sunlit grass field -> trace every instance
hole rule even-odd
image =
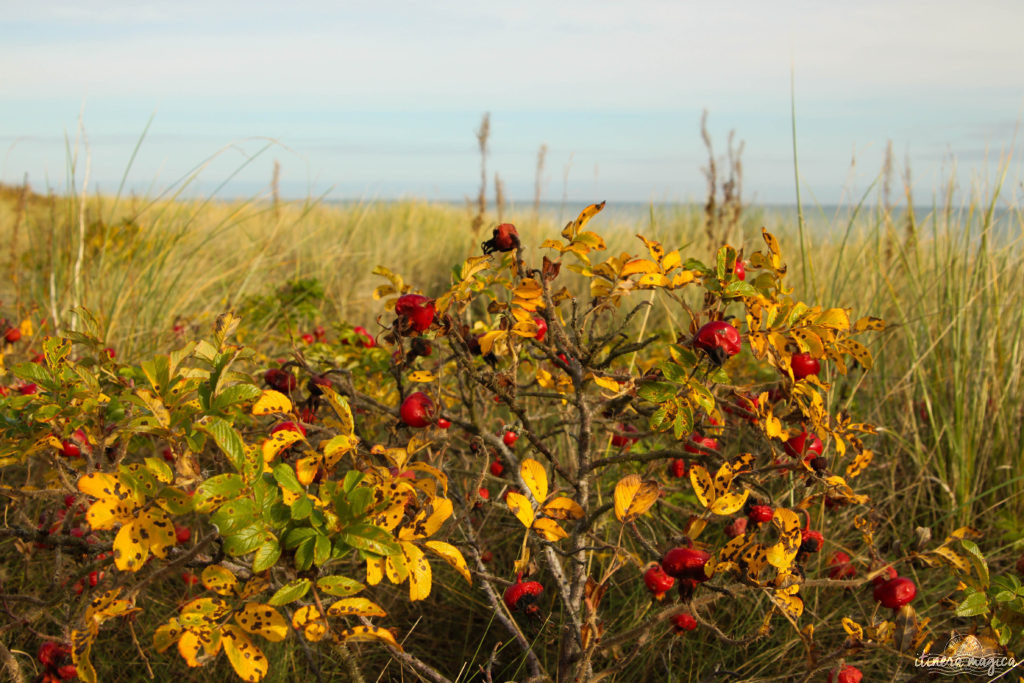
[[[894,213],[867,203],[825,213],[806,206],[803,225],[748,206],[733,220],[709,227],[702,207],[652,208],[648,216],[634,223],[597,216],[590,227],[606,239],[609,254],[642,249],[637,232],[708,262],[723,239],[750,252],[760,247],[762,225],[779,238],[796,297],[825,306],[852,306],[856,316],[876,315],[890,325],[874,346],[875,370],[850,381],[835,377],[831,401],[881,428],[871,480],[858,487],[872,498],[892,538],[913,539],[918,527],[938,538],[966,524],[984,532],[980,543],[995,573],[1011,568],[1021,550],[1024,480],[1021,457],[1024,440],[1024,316],[1024,214],[995,188],[967,197],[952,196],[928,210]],[[0,299],[6,314],[47,320],[52,330],[75,326],[73,310],[83,306],[99,320],[109,345],[129,360],[174,347],[176,326],[208,328],[218,314],[230,308],[250,317],[245,343],[259,344],[259,331],[295,319],[296,345],[304,324],[361,325],[374,332],[383,306],[371,294],[383,280],[372,271],[384,265],[427,295],[447,287],[451,266],[478,252],[498,216],[490,213],[478,233],[470,229],[476,209],[414,201],[332,204],[316,201],[217,201],[37,195],[5,187],[0,198]],[[729,669],[742,665],[745,677],[783,669],[787,657],[799,657],[800,648],[775,647],[739,654],[718,643],[700,655]],[[466,636],[465,620],[455,619],[450,634],[416,633],[411,647],[449,648],[453,677],[479,644]],[[526,249],[535,250],[562,227],[527,207],[505,207],[503,220],[516,223]],[[684,329],[686,324],[677,311],[655,308],[646,324],[651,329]],[[457,611],[474,598],[453,581],[453,595],[438,591],[436,608]],[[639,662],[635,680],[656,680],[665,662]],[[622,608],[644,610],[640,602]]]

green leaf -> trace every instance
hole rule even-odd
[[[197,488],[194,497],[194,507],[197,512],[209,513],[226,501],[236,497],[241,493],[245,486],[243,479],[238,474],[222,474],[210,478],[200,484]]]
[[[256,550],[267,540],[268,535],[264,525],[261,521],[243,528],[233,535],[224,538],[223,547],[226,554],[233,556],[238,556],[245,555]]]
[[[665,378],[671,382],[679,384],[684,384],[688,381],[688,377],[691,370],[675,363],[671,362],[666,362],[659,365],[659,368],[662,372]]]
[[[144,461],[147,469],[158,479],[164,482],[173,482],[174,474],[171,468],[163,458],[147,457]]]
[[[969,594],[957,607],[955,611],[956,615],[962,617],[972,617],[987,614],[989,610],[988,600],[986,594],[981,591],[976,591]]]
[[[71,351],[72,343],[70,339],[58,337],[48,337],[43,340],[43,351],[47,366],[54,369],[65,360]]]
[[[756,297],[760,295],[755,287],[745,281],[737,280],[728,284],[723,291],[723,296],[727,298],[738,297]]]
[[[637,392],[639,397],[650,402],[659,404],[664,402],[675,396],[677,389],[676,385],[666,382],[646,382],[640,386]]]
[[[707,387],[698,381],[694,380],[689,383],[691,394],[690,398],[701,408],[707,413],[713,412],[716,402],[714,397]]]
[[[281,546],[276,538],[272,537],[259,546],[254,555],[252,566],[252,572],[259,573],[268,570],[276,564],[281,554]]]
[[[967,539],[960,539],[961,546],[968,552],[968,558],[980,580],[982,589],[987,589],[990,583],[990,578],[986,560],[976,543]]]
[[[349,525],[339,537],[341,541],[354,548],[385,556],[396,554],[400,551],[400,547],[390,534],[385,530],[368,523]]]
[[[151,360],[143,361],[140,366],[155,393],[162,396],[164,391],[167,389],[170,380],[169,361],[169,357],[165,355],[159,355]]]
[[[692,410],[687,406],[683,405],[678,408],[673,424],[673,433],[676,439],[681,440],[691,432],[693,427],[693,423]]]
[[[263,391],[258,387],[251,384],[235,384],[226,388],[217,395],[213,402],[213,410],[218,411],[222,411],[235,404],[254,400],[260,396]]]
[[[726,279],[728,253],[729,247],[721,247],[716,254],[716,275],[717,279],[722,280]]]
[[[52,373],[45,366],[35,363],[22,363],[12,367],[11,372],[18,378],[42,385],[49,390],[54,390],[56,387],[56,381]]]
[[[305,541],[312,538],[316,533],[313,529],[306,527],[290,529],[284,536],[284,545],[288,550],[295,548]]]
[[[331,550],[331,541],[329,537],[323,534],[317,534],[315,540],[313,558],[314,563],[317,567],[323,564],[330,558]]]
[[[333,596],[344,597],[354,595],[365,589],[365,586],[361,583],[345,576],[335,575],[333,576],[323,576],[317,580],[316,585],[319,590],[325,593]]]
[[[364,479],[365,475],[357,470],[353,469],[346,472],[343,482],[342,488],[347,493],[349,493]]]
[[[312,566],[313,560],[314,540],[311,535],[297,547],[294,554],[294,560],[296,569],[300,571],[306,571]]]
[[[311,580],[304,578],[289,582],[276,591],[266,603],[272,606],[282,606],[300,599],[307,593],[311,586]]]
[[[657,431],[662,431],[663,426],[667,424],[670,420],[669,415],[669,406],[663,405],[656,410],[652,414],[649,420],[649,425],[652,430]]]
[[[280,486],[287,490],[297,493],[305,493],[305,489],[298,480],[294,469],[289,464],[281,462],[273,470],[273,476]]]
[[[308,518],[312,512],[313,508],[313,502],[306,496],[301,496],[290,506],[290,513],[291,519],[298,521],[303,520]]]
[[[238,433],[228,422],[220,418],[212,417],[201,428],[212,437],[220,448],[225,454],[236,471],[243,472],[246,466],[245,445]]]
[[[155,501],[160,507],[173,515],[183,515],[192,512],[194,508],[194,498],[183,491],[172,486],[165,486],[156,496]]]
[[[217,529],[220,536],[227,536],[233,534],[257,521],[254,502],[246,496],[242,496],[224,504],[214,513],[210,517],[210,521]]]

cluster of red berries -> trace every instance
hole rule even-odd
[[[62,680],[70,680],[77,677],[77,671],[75,665],[65,662],[72,652],[67,646],[51,641],[46,641],[40,647],[37,654],[37,659],[44,666],[44,671],[40,679],[41,683],[55,683]]]

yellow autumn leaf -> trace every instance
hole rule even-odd
[[[606,202],[602,202],[588,206],[581,212],[575,220],[567,224],[561,234],[564,238],[572,240],[576,237],[589,220],[604,208]]]
[[[228,569],[220,565],[210,565],[204,569],[201,575],[201,581],[204,587],[220,595],[232,595],[236,590],[238,583],[237,577]]]
[[[263,442],[262,449],[262,454],[265,463],[270,463],[287,447],[304,438],[299,431],[292,429],[283,429],[272,434]]]
[[[494,347],[499,341],[507,338],[508,333],[502,330],[495,330],[486,333],[479,338],[480,348],[483,355],[489,354],[495,351]]]
[[[160,558],[166,557],[166,549],[176,545],[174,524],[162,508],[151,508],[140,512],[136,520],[137,529],[143,537],[143,543],[151,553]]]
[[[705,507],[710,507],[716,497],[716,490],[714,482],[710,474],[704,466],[699,464],[695,464],[690,467],[689,474],[691,484],[700,503]]]
[[[568,533],[554,520],[546,518],[540,518],[535,521],[532,527],[534,531],[538,533],[546,540],[550,542],[554,542],[562,539],[568,537]]]
[[[831,308],[825,310],[814,319],[815,324],[829,329],[845,331],[850,329],[850,324],[848,312],[844,309],[838,308]]]
[[[292,626],[297,631],[301,631],[308,641],[317,642],[323,639],[327,631],[327,625],[326,621],[315,605],[308,605],[298,608],[294,613],[292,619]]]
[[[864,636],[863,628],[858,623],[847,617],[843,617],[841,621],[844,630],[848,635],[857,640],[863,640]]]
[[[413,372],[408,375],[408,381],[415,383],[428,383],[436,381],[437,377],[432,372],[425,370],[419,370]]]
[[[636,283],[641,288],[667,287],[670,286],[670,281],[666,276],[659,273],[655,273],[653,274],[643,274]]]
[[[749,490],[744,490],[741,492],[730,492],[716,498],[709,507],[711,512],[718,515],[729,515],[734,513],[744,506],[749,496]]]
[[[324,396],[332,407],[339,421],[338,429],[341,434],[351,436],[354,431],[354,422],[348,400],[344,397],[339,395],[330,387],[321,387]]]
[[[230,625],[225,625],[221,628],[223,649],[236,674],[242,679],[251,683],[262,680],[269,668],[269,662],[264,654],[242,630]]]
[[[443,559],[465,578],[468,583],[472,584],[472,578],[466,562],[461,552],[455,547],[447,543],[439,541],[425,541],[424,546],[439,556]]]
[[[542,510],[543,514],[548,517],[559,520],[578,519],[584,517],[584,511],[580,505],[575,501],[564,496],[560,496],[552,499],[544,504]]]
[[[289,398],[285,395],[279,392],[272,390],[264,390],[253,406],[252,413],[255,416],[290,413],[292,410],[292,404]]]
[[[260,636],[271,642],[281,642],[288,634],[288,623],[276,609],[269,605],[249,601],[244,607],[242,611],[235,614],[235,619],[239,626],[246,632]]]
[[[593,381],[599,386],[613,392],[617,392],[621,389],[621,385],[614,379],[597,375],[592,375]]]
[[[625,523],[630,522],[647,512],[657,500],[660,494],[660,486],[654,482],[644,482],[639,475],[633,474],[622,478],[616,485],[613,496],[614,507],[616,516],[620,521]]]
[[[136,521],[132,520],[122,526],[115,537],[112,547],[116,567],[121,571],[127,571],[134,572],[140,569],[148,558],[150,549],[144,544],[142,535],[137,527]]]
[[[650,260],[644,259],[633,259],[625,264],[619,274],[623,278],[639,273],[660,273],[660,268],[656,263]]]
[[[779,569],[787,569],[792,563],[798,553],[802,538],[800,526],[800,519],[795,511],[785,508],[775,508],[772,524],[779,530],[779,541],[766,549],[766,558],[771,565]]]
[[[432,570],[423,552],[417,545],[407,542],[401,542],[402,555],[409,571],[408,581],[410,601],[417,601],[427,598],[430,594],[432,583]]]
[[[528,498],[522,494],[512,491],[507,494],[506,502],[510,510],[521,522],[527,528],[532,527],[535,518],[535,514]]]
[[[353,598],[344,598],[335,602],[328,607],[327,613],[332,616],[351,616],[382,617],[386,616],[386,611],[377,604],[368,599],[364,598],[355,597]]]
[[[524,482],[540,505],[548,496],[548,480],[546,471],[541,463],[531,458],[523,459],[520,469],[520,473]]]
[[[768,594],[773,603],[792,619],[797,619],[802,615],[804,606],[802,598],[797,595],[791,595],[784,591],[773,591]]]
[[[314,479],[319,468],[320,456],[309,456],[298,459],[295,463],[296,476],[299,482],[304,486],[308,486]]]
[[[366,642],[378,640],[385,641],[401,652],[402,649],[390,632],[378,626],[360,625],[341,631],[338,635],[340,641],[347,642]]]

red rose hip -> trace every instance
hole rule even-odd
[[[433,321],[435,313],[435,304],[434,300],[425,296],[416,294],[407,294],[399,297],[395,305],[395,310],[401,322],[412,331],[419,333],[428,329]]]
[[[907,604],[916,597],[916,586],[912,580],[904,577],[895,577],[874,587],[873,594],[874,599],[885,607],[897,609]]]
[[[811,375],[818,375],[820,368],[820,362],[808,353],[797,353],[792,356],[791,361],[791,369],[796,380],[801,380]]]
[[[660,600],[664,597],[665,593],[671,589],[675,583],[675,579],[667,574],[659,564],[652,564],[645,572],[643,577],[645,585],[652,594],[655,599]]]
[[[742,343],[740,335],[737,329],[725,321],[714,321],[704,325],[698,330],[693,342],[695,348],[705,351],[716,365],[720,365],[728,358],[740,352]]]
[[[431,398],[422,392],[415,392],[406,397],[400,408],[400,414],[402,422],[411,427],[416,428],[423,428],[427,426],[432,422],[435,411],[435,405]]]

